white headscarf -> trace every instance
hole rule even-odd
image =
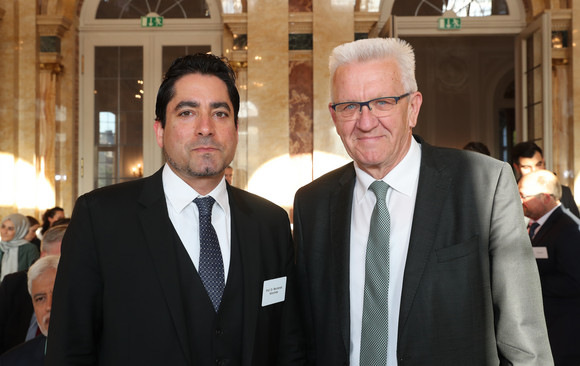
[[[22,245],[29,243],[29,242],[23,238],[28,234],[29,228],[29,220],[23,215],[17,213],[6,216],[2,221],[3,225],[5,221],[9,220],[15,225],[15,236],[9,241],[0,240],[1,263],[0,282],[4,277],[6,275],[18,271],[18,248]]]

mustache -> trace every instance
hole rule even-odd
[[[219,150],[223,150],[223,145],[222,145],[215,141],[212,137],[208,136],[204,136],[193,142],[188,143],[187,146],[188,150],[191,150],[199,148],[208,148],[206,147],[214,148]]]

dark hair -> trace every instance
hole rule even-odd
[[[168,104],[175,94],[175,90],[174,86],[177,80],[186,75],[191,74],[213,75],[222,80],[226,85],[230,99],[234,109],[234,122],[237,127],[240,98],[235,82],[235,73],[229,64],[227,59],[212,54],[196,53],[196,54],[184,56],[174,60],[165,75],[157,94],[156,106],[155,111],[157,121],[161,122],[162,127],[165,128],[166,118],[166,109]]]
[[[43,221],[41,233],[43,234],[47,231],[50,226],[49,218],[53,218],[56,213],[60,211],[60,212],[64,212],[63,208],[57,206],[50,209],[47,209],[42,216],[42,221]]]
[[[31,216],[26,216],[28,220],[29,224],[31,227],[35,225],[39,225],[40,224],[38,220],[35,218]]]
[[[543,156],[543,152],[541,148],[537,144],[532,141],[525,141],[527,142],[522,142],[515,145],[512,150],[512,158],[514,163],[519,165],[519,160],[521,157],[528,158],[532,158],[537,151]]]
[[[490,156],[490,152],[486,145],[480,142],[472,142],[474,141],[467,143],[463,148],[463,150],[466,150],[478,152],[486,155]]]

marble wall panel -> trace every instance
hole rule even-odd
[[[265,0],[248,0],[247,33],[248,37],[247,92],[248,116],[247,123],[247,161],[248,189],[277,203],[282,204],[276,188],[276,181],[280,178],[277,174],[266,171],[269,163],[281,157],[288,156],[289,146],[289,96],[288,67],[289,63],[288,46],[288,2]],[[259,181],[259,185],[253,184]]]
[[[289,12],[312,12],[312,1],[314,0],[289,0]]]
[[[312,61],[290,61],[289,84],[290,82],[290,127],[290,155],[305,154],[312,155],[313,149],[313,109],[312,98],[313,94],[312,85]]]

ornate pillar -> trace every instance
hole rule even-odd
[[[69,29],[71,21],[64,17],[40,15],[37,18],[37,27],[40,40],[38,94],[38,148],[37,165],[39,200],[38,204],[40,209],[52,207],[60,201],[60,195],[59,184],[62,177],[59,168],[59,148],[63,134],[59,133],[60,125],[64,120],[58,112],[58,107],[60,103],[60,93],[59,76],[63,71],[60,43],[65,31]]]

